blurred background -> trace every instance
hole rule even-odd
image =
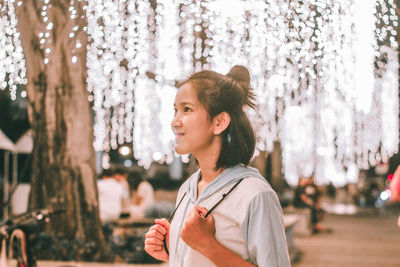
[[[196,71],[209,69],[226,74],[233,65],[244,65],[249,69],[258,109],[247,111],[257,135],[256,150],[251,165],[260,171],[278,194],[285,216],[286,231],[292,262],[299,266],[400,266],[400,231],[396,224],[400,204],[391,201],[389,185],[400,160],[399,149],[399,1],[389,0],[328,1],[324,0],[297,1],[229,0],[165,0],[41,1],[17,1],[5,0],[0,5],[0,183],[1,215],[4,224],[37,210],[63,211],[52,217],[39,229],[31,230],[31,251],[42,267],[60,261],[89,261],[137,264],[159,263],[143,252],[143,234],[156,217],[168,217],[174,206],[178,188],[198,166],[190,155],[177,155],[173,149],[174,137],[170,129],[175,93],[180,82]]]

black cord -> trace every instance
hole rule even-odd
[[[181,199],[168,220],[168,221],[170,224],[173,219],[177,210],[181,204],[181,203],[186,195],[186,192],[185,192]],[[166,238],[164,238],[164,248],[167,254],[169,255],[169,252],[166,241]]]
[[[236,183],[227,193],[223,194],[221,199],[208,211],[204,217],[205,218],[207,218],[211,213],[226,197],[242,182],[244,178],[243,178],[236,182]],[[170,223],[172,221],[177,210],[181,204],[181,203],[186,195],[186,192],[185,192],[178,204],[174,210],[171,216],[168,221]],[[169,251],[167,245],[165,237],[164,240],[164,248],[168,255],[169,255]]]
[[[242,183],[243,178],[239,180],[227,193],[223,194],[221,199],[208,211],[204,217],[205,218],[207,218],[211,213],[225,198],[227,196],[240,184],[241,181]]]
[[[187,193],[185,192],[178,204],[174,210],[172,214],[168,220],[168,222],[171,222],[173,219],[177,210],[181,204],[181,203],[186,195]]]

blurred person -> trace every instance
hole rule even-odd
[[[144,218],[147,210],[151,208],[154,204],[154,190],[152,185],[148,181],[144,179],[142,174],[135,172],[130,172],[128,178],[131,190],[131,200],[130,213],[130,217],[135,218]]]
[[[326,191],[330,204],[334,204],[336,199],[336,187],[331,183],[329,183],[326,188]]]
[[[400,165],[399,165],[396,170],[393,176],[390,184],[391,200],[395,202],[400,202]],[[397,223],[400,228],[400,215],[399,215]]]
[[[130,200],[129,195],[130,197],[130,186],[128,180],[128,170],[124,167],[120,166],[112,167],[113,177],[123,186],[124,190],[124,195],[129,197],[128,198],[124,198],[122,202],[122,208],[120,216],[122,218],[129,217],[130,213],[129,212]]]
[[[295,197],[295,201],[294,206],[298,208],[308,208],[311,212],[311,216],[310,220],[312,228],[312,233],[319,233],[324,230],[321,224],[325,211],[321,207],[321,193],[318,187],[314,183],[311,176],[306,178],[302,177],[299,180],[299,184],[296,190]]]
[[[196,158],[199,168],[181,187],[178,194],[176,207],[170,222],[164,218],[155,220],[156,224],[152,226],[146,234],[145,249],[152,256],[160,260],[169,261],[170,266],[179,267],[188,266],[192,267],[223,266],[276,266],[283,267],[290,266],[282,209],[276,194],[266,180],[257,169],[248,166],[255,149],[255,135],[244,108],[254,108],[254,97],[250,85],[250,74],[244,66],[234,66],[226,76],[212,71],[201,71],[190,76],[178,89],[174,104],[175,114],[171,124],[175,137],[175,151],[180,154],[190,154]]]
[[[117,181],[121,183],[124,188],[125,192],[129,194],[130,188],[128,181],[128,172],[126,168],[124,167],[118,166],[111,169],[113,174],[113,176]]]
[[[374,206],[376,201],[380,195],[381,189],[376,181],[371,181],[366,191],[367,201],[367,205],[370,206]]]
[[[129,195],[126,191],[123,185],[117,180],[113,177],[114,173],[111,169],[104,169],[101,175],[101,178],[97,182],[99,201],[100,220],[104,223],[114,221],[120,218],[123,210],[123,205],[129,201]]]

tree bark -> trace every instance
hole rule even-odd
[[[98,196],[96,183],[95,158],[93,144],[93,121],[86,88],[86,57],[87,35],[83,28],[87,25],[84,7],[85,1],[53,0],[46,8],[48,21],[44,23],[43,8],[43,1],[27,0],[20,6],[16,6],[16,13],[18,21],[18,28],[26,62],[27,74],[28,113],[33,132],[34,141],[31,184],[31,191],[29,203],[29,210],[44,209],[64,209],[63,213],[52,218],[47,229],[50,233],[63,236],[71,241],[79,240],[87,244],[93,244],[92,251],[93,260],[106,261],[110,260],[110,251],[104,240],[98,209]],[[44,44],[40,43],[41,37],[40,33],[50,33]],[[71,18],[70,2],[76,13],[76,19]],[[49,22],[53,23],[53,29],[45,29]],[[81,255],[76,255],[76,260],[82,260]],[[76,46],[78,39],[82,47]],[[49,59],[48,64],[44,63],[45,58]],[[76,55],[76,63],[71,59]],[[72,38],[69,33],[75,33]],[[74,30],[75,25],[80,28]],[[47,53],[46,48],[51,50]]]

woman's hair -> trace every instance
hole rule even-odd
[[[223,141],[220,154],[216,164],[216,169],[231,167],[241,163],[248,165],[251,158],[254,152],[255,144],[255,136],[250,122],[246,114],[243,109],[246,105],[252,108],[256,107],[254,103],[255,98],[250,85],[250,75],[246,67],[235,65],[226,76],[213,71],[204,70],[193,74],[185,81],[181,84],[190,83],[196,90],[200,104],[207,110],[211,120],[220,113],[226,111],[229,115],[231,120],[229,125],[226,130],[222,133]]]

